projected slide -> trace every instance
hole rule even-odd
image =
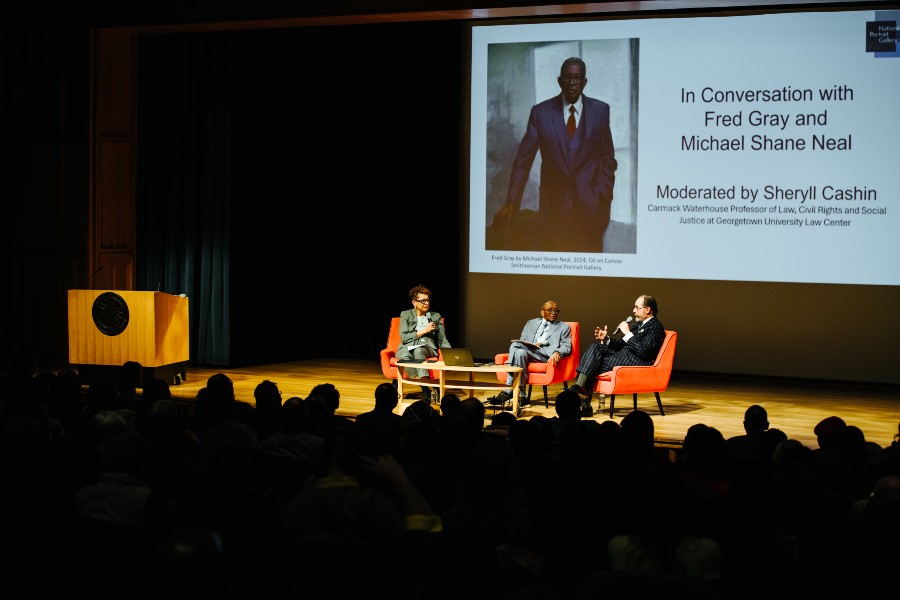
[[[472,26],[469,271],[491,273],[882,285],[900,285],[900,48],[897,40],[900,11],[841,12]],[[535,106],[560,94],[563,85],[580,77],[573,72],[560,79],[560,68],[568,57],[581,57],[585,66],[582,112],[580,145],[566,149],[563,106],[546,126]],[[568,251],[562,242],[586,227],[595,229],[602,251]],[[597,159],[604,126],[611,133],[614,162]],[[614,178],[611,200],[602,190],[602,179]],[[516,179],[516,169],[528,168],[529,150],[535,155],[526,176]],[[586,99],[598,100],[608,107],[605,115]],[[551,206],[555,194],[569,199]]]

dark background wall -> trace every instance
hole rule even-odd
[[[410,306],[406,292],[420,281],[434,290],[435,308],[448,316],[448,326],[455,332],[459,275],[460,24],[439,22],[236,32],[233,47],[233,215],[232,294],[234,358],[240,362],[310,356],[376,357],[386,338],[389,317]]]

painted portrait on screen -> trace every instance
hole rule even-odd
[[[638,45],[638,39],[613,39],[489,44],[487,55],[485,249],[635,254],[636,246]]]

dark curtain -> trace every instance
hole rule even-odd
[[[226,366],[231,363],[231,334],[229,297],[230,275],[231,191],[230,177],[231,147],[231,58],[232,38],[229,33],[140,36],[138,53],[137,262],[136,268],[138,289],[184,294],[189,298],[191,364]]]
[[[460,24],[439,22],[349,27],[324,27],[140,36],[138,44],[138,284],[143,289],[187,294],[190,299],[191,357],[193,364],[231,367],[319,358],[361,358],[378,363],[391,319],[410,305],[406,292],[420,282],[432,288],[452,343],[462,344],[454,329],[464,321],[458,310],[460,231],[459,179],[460,91]],[[406,95],[434,68],[441,74],[428,84],[427,102],[398,102],[396,91]],[[427,235],[410,236],[421,212],[434,221]],[[428,123],[420,131],[398,130],[398,123]]]

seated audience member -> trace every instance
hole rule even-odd
[[[440,411],[442,415],[446,415],[448,411],[451,411],[460,407],[461,401],[460,397],[454,393],[445,393],[440,402]]]
[[[312,472],[317,470],[324,465],[326,446],[326,439],[308,430],[308,418],[306,401],[299,397],[294,396],[286,400],[281,407],[281,430],[258,442],[257,447],[257,455],[279,459],[297,461],[305,466],[304,470]]]
[[[509,412],[503,411],[494,414],[490,419],[490,423],[483,429],[487,432],[497,434],[507,438],[510,429],[517,421],[516,416]]]
[[[622,465],[620,471],[625,482],[633,482],[645,476],[660,473],[667,473],[675,469],[675,465],[670,459],[668,454],[655,447],[655,427],[651,416],[643,410],[635,410],[625,415],[620,424],[619,444]]]
[[[402,467],[388,452],[381,438],[364,425],[352,424],[337,437],[327,471],[301,490],[289,501],[283,532],[288,542],[295,550],[313,554],[323,569],[336,568],[350,557],[358,558],[361,568],[369,568],[374,564],[403,564],[413,559],[437,540],[433,537],[442,531],[442,521],[407,477]]]
[[[404,423],[403,416],[395,412],[399,402],[399,396],[397,388],[392,383],[382,383],[377,386],[374,394],[375,402],[373,410],[359,414],[356,418],[356,423],[371,426],[373,430],[384,436],[392,449],[391,451],[395,456],[404,432]]]
[[[165,507],[145,479],[150,459],[150,448],[144,437],[136,431],[115,411],[101,410],[90,417],[91,459],[94,463],[94,473],[98,474],[96,480],[87,483],[78,490],[75,497],[75,515],[81,523],[95,527],[128,531],[141,535],[153,533],[154,529],[167,520]]]
[[[629,533],[612,537],[608,546],[610,567],[615,570],[626,570],[697,577],[705,580],[720,581],[723,575],[723,559],[721,546],[712,539],[696,537],[692,533],[693,527],[689,517],[693,512],[689,507],[691,496],[682,479],[674,473],[650,475],[640,481],[636,497],[640,500],[628,513],[625,528]],[[659,511],[660,506],[665,506],[667,510]]]
[[[313,433],[322,437],[329,441],[342,429],[352,423],[352,419],[346,416],[336,414],[340,404],[340,392],[332,383],[323,383],[313,387],[306,399],[306,403],[308,418],[308,430]]]
[[[255,423],[258,439],[263,440],[281,429],[281,421],[282,393],[277,384],[267,379],[265,379],[254,388],[255,412],[256,418]]]
[[[814,429],[817,440],[818,449],[826,453],[836,451],[838,446],[839,435],[841,431],[846,425],[845,421],[839,417],[835,416],[829,416],[818,422]]]
[[[324,400],[326,409],[332,414],[335,415],[340,406],[340,392],[334,384],[330,383],[323,383],[315,385],[310,392],[310,395],[316,395],[320,397]]]
[[[900,424],[898,424],[898,433],[893,436],[893,441],[887,446],[882,449],[874,459],[876,470],[876,476],[880,478],[885,475],[893,475],[900,476]]]
[[[884,475],[875,481],[870,495],[853,503],[850,512],[850,534],[847,546],[847,560],[841,563],[841,568],[852,574],[854,584],[853,593],[859,597],[874,597],[896,583],[896,566],[900,563],[900,495],[900,475]]]
[[[138,361],[127,361],[119,368],[120,396],[120,404],[122,408],[137,411],[140,398],[138,391],[143,385],[143,366]]]
[[[744,414],[743,426],[745,433],[727,438],[727,444],[733,457],[750,456],[756,458],[760,458],[764,442],[765,432],[769,427],[767,411],[762,406],[754,404],[747,408]]]
[[[555,417],[551,417],[550,420],[557,431],[561,427],[563,423],[572,420],[580,420],[582,416],[581,406],[582,401],[579,395],[571,389],[563,389],[556,397],[554,403]]]

